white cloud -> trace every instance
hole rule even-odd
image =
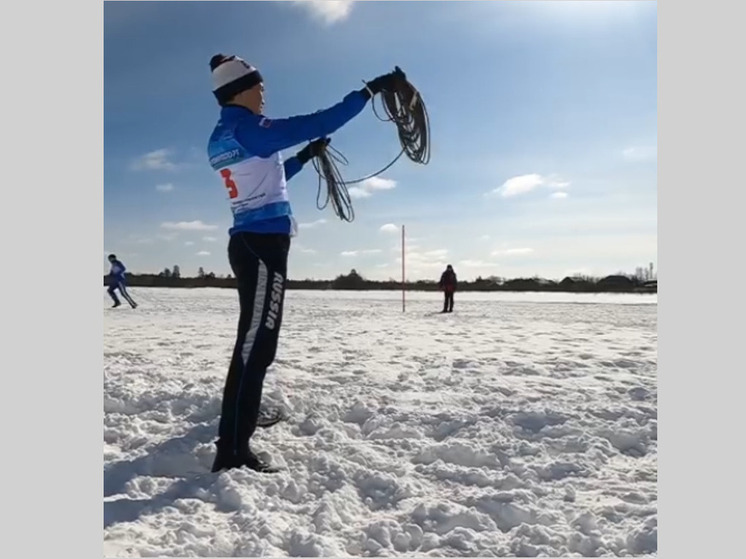
[[[309,228],[313,228],[326,223],[327,221],[326,219],[322,218],[315,221],[307,223],[300,223],[298,226],[299,228],[304,229]]]
[[[528,174],[514,177],[513,177],[504,182],[501,186],[489,193],[491,195],[499,195],[503,197],[509,197],[516,196],[527,193],[539,187],[560,188],[565,188],[569,186],[569,182],[561,180],[556,177],[546,177],[539,174]]]
[[[549,188],[558,189],[564,189],[570,186],[571,182],[558,179],[547,178],[545,185]]]
[[[185,244],[185,246],[191,246],[195,244],[193,241],[186,241]]]
[[[408,271],[414,272],[421,269],[439,268],[443,268],[447,265],[446,258],[449,251],[446,249],[435,249],[422,251],[408,246],[405,251],[406,265]],[[396,263],[401,263],[401,254],[396,259]]]
[[[316,254],[317,252],[316,250],[309,248],[308,248],[303,245],[299,243],[294,243],[293,246],[293,251],[302,252],[300,253],[309,254]]]
[[[559,191],[561,192],[556,192],[551,194],[550,197],[556,199],[563,199],[568,197],[568,194],[565,192],[563,192]]]
[[[395,188],[397,184],[395,180],[378,177],[372,177],[362,182],[361,185],[367,190],[373,191],[378,190],[389,190]]]
[[[347,18],[352,8],[353,0],[293,0],[294,4],[307,9],[312,16],[328,25],[341,21]]]
[[[427,251],[421,254],[425,258],[445,258],[448,254],[448,249],[436,249],[434,250]]]
[[[349,197],[353,199],[357,199],[368,198],[372,196],[370,192],[365,190],[361,187],[350,187],[348,190]]]
[[[170,230],[193,231],[198,231],[215,230],[219,226],[206,224],[199,220],[194,220],[196,221],[166,222],[161,224],[161,228]]]
[[[541,176],[537,174],[530,174],[511,178],[506,181],[498,190],[500,194],[504,197],[514,196],[528,192],[543,184],[543,180]]]
[[[351,198],[367,198],[377,191],[389,190],[396,187],[396,181],[379,177],[372,177],[364,181],[358,186],[352,187],[347,190]]]
[[[208,251],[204,251],[204,250],[196,253],[197,256],[209,256],[211,253]]]
[[[482,235],[479,239],[483,241],[486,241],[490,239],[490,235],[486,234],[484,235]]]
[[[390,223],[389,223],[380,227],[380,231],[386,233],[397,233],[401,230],[400,229],[397,225]]]
[[[622,152],[622,156],[629,161],[647,161],[656,159],[657,155],[657,146],[635,146],[626,148]]]
[[[534,252],[534,248],[511,248],[507,249],[501,249],[495,250],[491,252],[491,256],[506,256],[523,255],[530,254]]]
[[[174,185],[171,183],[167,183],[165,184],[160,184],[155,187],[157,191],[162,192],[170,192],[174,190]]]
[[[136,170],[161,170],[172,171],[176,169],[177,165],[171,161],[169,157],[172,153],[172,150],[165,148],[162,149],[154,150],[139,157],[131,163],[131,169]]]
[[[360,250],[346,251],[341,252],[341,256],[347,257],[351,257],[360,255],[371,254],[377,254],[383,252],[379,249],[368,249],[364,250]]]
[[[206,236],[202,237],[202,240],[206,242],[216,242],[219,240],[215,237],[209,236]]]

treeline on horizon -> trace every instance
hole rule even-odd
[[[458,291],[544,291],[567,292],[626,292],[657,293],[657,280],[621,273],[598,278],[586,276],[566,277],[560,281],[550,280],[537,277],[526,278],[506,279],[493,276],[486,278],[478,277],[472,281],[458,280]],[[338,275],[334,280],[317,280],[307,279],[301,280],[287,279],[287,290],[376,290],[439,291],[438,281],[430,280],[409,281],[403,284],[400,280],[368,280],[353,269],[349,274]],[[236,279],[230,276],[220,277],[212,273],[206,273],[200,268],[197,277],[182,277],[176,265],[173,271],[167,269],[157,274],[126,274],[128,285],[134,287],[156,287],[199,288],[203,287],[236,288]],[[108,286],[108,275],[104,275],[104,286]]]

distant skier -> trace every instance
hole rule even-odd
[[[439,283],[439,287],[444,293],[444,305],[442,313],[451,312],[453,311],[454,299],[454,293],[457,287],[457,277],[450,263],[442,274]]]
[[[126,269],[123,263],[116,258],[115,254],[109,254],[108,259],[111,264],[111,268],[109,274],[109,283],[108,292],[114,302],[113,309],[121,305],[115,291],[118,288],[120,293],[133,309],[137,307],[137,303],[131,298],[126,289],[126,278],[125,273]]]

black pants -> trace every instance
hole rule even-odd
[[[137,305],[131,297],[127,291],[125,281],[120,281],[112,280],[108,288],[108,293],[113,300],[116,305],[121,304],[116,294],[115,290],[118,289],[122,295],[131,307],[136,307]]]
[[[444,303],[443,312],[452,312],[454,303],[454,291],[444,290]]]
[[[220,451],[239,455],[249,451],[249,440],[255,431],[261,400],[263,384],[266,371],[275,358],[283,311],[288,255],[290,240],[289,235],[240,233],[231,237],[228,248],[230,265],[237,280],[240,309],[236,342],[224,390],[217,446]]]

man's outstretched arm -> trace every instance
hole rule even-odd
[[[236,131],[237,140],[250,151],[260,157],[264,158],[305,141],[309,141],[329,135],[338,129],[360,113],[369,99],[369,94],[364,90],[351,92],[339,103],[327,109],[311,114],[279,119],[271,119],[264,117],[256,117],[256,123],[252,125],[239,127]]]
[[[310,141],[330,135],[360,113],[372,96],[384,89],[392,89],[403,74],[399,71],[379,76],[367,83],[365,88],[349,92],[340,102],[328,108],[314,113],[286,118],[272,119],[256,115],[254,124],[236,129],[236,138],[253,153],[261,157],[266,157],[305,141]]]

